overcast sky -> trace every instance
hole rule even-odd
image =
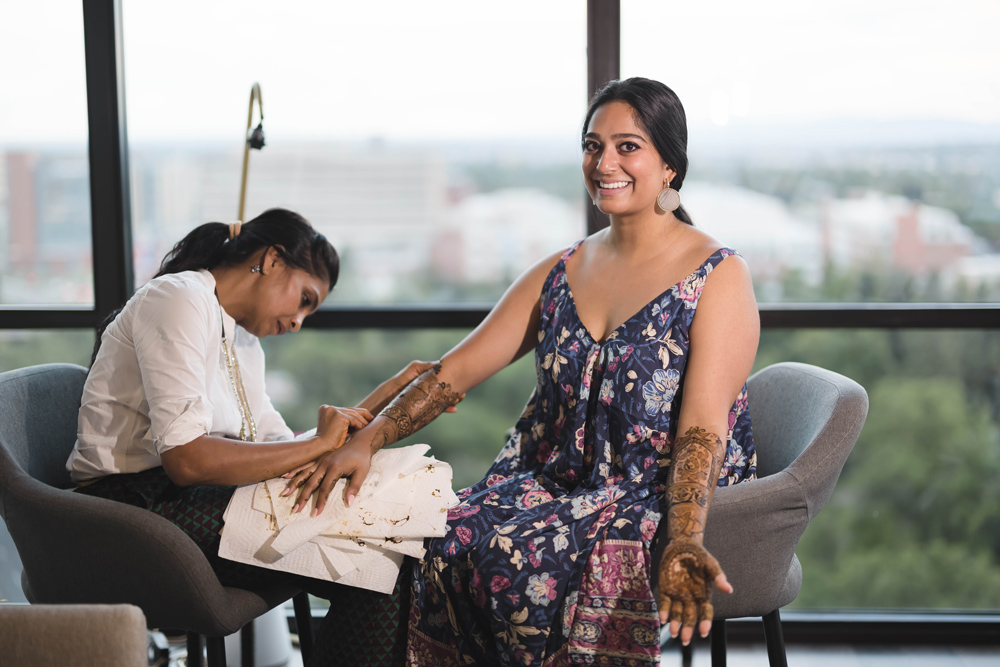
[[[506,0],[500,3],[383,1],[364,2],[212,0],[123,0],[128,127],[131,141],[225,140],[242,136],[250,84],[262,83],[268,140],[382,139],[403,141],[428,139],[575,142],[586,99],[585,3],[581,0]],[[910,120],[923,119],[1000,123],[1000,1],[956,0],[946,3],[909,0],[841,0],[837,2],[700,0],[683,3],[664,0],[622,0],[622,76],[641,75],[663,80],[682,96],[692,127],[736,127],[836,119]],[[86,141],[86,113],[80,0],[0,0],[0,142]]]

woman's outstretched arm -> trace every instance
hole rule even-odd
[[[669,621],[671,636],[680,635],[683,644],[689,643],[696,626],[703,637],[708,635],[713,617],[711,595],[713,587],[728,593],[733,591],[715,558],[704,549],[703,542],[708,510],[719,476],[725,454],[729,412],[752,368],[759,337],[759,318],[748,268],[740,256],[731,256],[717,265],[710,274],[700,298],[690,334],[690,348],[684,382],[684,390],[666,495],[668,543],[659,564],[659,613],[661,625]]]
[[[286,493],[300,489],[296,510],[301,510],[313,494],[317,495],[315,514],[321,512],[335,483],[342,477],[351,477],[351,483],[346,490],[345,501],[349,504],[359,491],[368,471],[371,456],[381,448],[420,429],[460,399],[462,395],[534,348],[537,341],[540,295],[545,279],[562,252],[551,255],[528,270],[511,286],[483,322],[457,346],[447,353],[437,365],[414,380],[367,426],[357,433],[339,450],[325,455],[313,466],[302,471],[290,481]]]
[[[200,485],[227,486],[256,482],[280,475],[341,446],[347,437],[349,430],[363,428],[373,417],[366,409],[338,408],[324,404],[319,410],[317,432],[315,436],[302,440],[278,442],[250,443],[217,436],[203,435],[183,445],[171,448],[160,455],[163,468],[172,482],[180,486]]]

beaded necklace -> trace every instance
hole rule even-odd
[[[257,442],[257,432],[256,425],[251,412],[235,351],[235,341],[231,350],[227,342],[223,312],[220,300],[220,319],[222,334],[221,338],[222,346],[225,356],[231,385],[236,396],[240,413],[241,420],[239,440]],[[216,290],[216,296],[218,302],[218,294]]]

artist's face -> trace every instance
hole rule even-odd
[[[629,215],[653,210],[657,194],[663,189],[665,181],[675,173],[665,165],[645,131],[637,124],[633,108],[624,102],[613,101],[598,108],[592,116],[584,139],[582,168],[586,187],[601,212],[614,215]]]
[[[248,316],[239,324],[258,337],[281,334],[299,330],[305,317],[313,313],[325,299],[328,293],[328,282],[310,274],[304,270],[288,266],[273,248],[267,251],[254,288],[254,302]]]

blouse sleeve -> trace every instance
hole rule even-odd
[[[212,332],[210,294],[182,284],[164,282],[147,290],[135,313],[133,327],[133,338],[145,396],[149,408],[150,431],[157,454],[161,455],[167,450],[187,443],[211,431],[213,409],[207,398],[210,369],[208,363]]]

